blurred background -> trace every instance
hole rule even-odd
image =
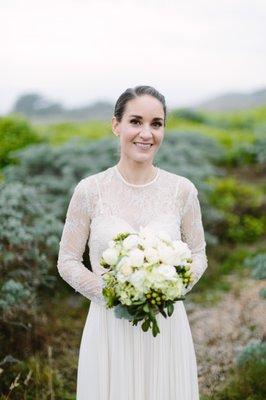
[[[70,197],[76,184],[84,177],[102,171],[118,162],[118,143],[110,128],[115,102],[124,89],[138,85],[152,85],[165,96],[168,108],[164,142],[156,156],[155,163],[159,167],[191,179],[198,188],[206,237],[209,266],[202,278],[188,295],[185,303],[196,349],[201,400],[264,400],[266,396],[265,300],[266,296],[266,91],[266,3],[261,0],[225,0],[219,3],[208,0],[165,1],[153,0],[86,0],[28,1],[10,0],[1,5],[0,43],[2,60],[0,67],[0,369],[0,399],[75,399],[76,377],[79,345],[90,302],[74,290],[59,277],[56,265],[59,242]],[[85,250],[84,263],[89,268],[89,249]]]

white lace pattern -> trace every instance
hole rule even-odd
[[[194,184],[188,179],[159,168],[156,176],[152,181],[142,185],[133,185],[124,180],[115,165],[101,172],[82,179],[76,186],[69,204],[59,248],[57,267],[61,277],[78,292],[87,298],[99,304],[104,306],[104,299],[102,294],[103,280],[101,275],[106,271],[99,263],[101,255],[113,236],[120,231],[138,231],[141,226],[149,226],[154,229],[166,230],[173,239],[181,239],[187,243],[191,250],[193,259],[192,268],[194,279],[186,290],[186,294],[201,277],[207,267],[206,246],[200,206],[198,198],[198,192]],[[89,246],[92,271],[85,267],[83,263],[83,255],[87,241]]]

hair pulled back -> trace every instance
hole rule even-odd
[[[142,85],[140,85],[133,88],[129,88],[124,91],[119,97],[116,102],[114,111],[114,115],[118,121],[119,122],[121,122],[123,115],[124,114],[127,102],[131,100],[144,95],[148,95],[152,96],[161,102],[164,112],[164,127],[166,123],[166,116],[167,112],[165,98],[162,94],[157,91],[154,87],[150,86]]]

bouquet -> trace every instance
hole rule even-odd
[[[113,308],[117,318],[124,318],[136,325],[143,320],[141,327],[145,333],[151,327],[153,336],[157,335],[160,331],[156,318],[156,314],[160,313],[166,318],[171,316],[174,310],[174,303],[179,300],[184,300],[184,290],[192,280],[192,275],[190,268],[192,261],[191,252],[187,244],[180,240],[172,240],[168,234],[163,231],[155,232],[147,227],[140,227],[140,232],[121,232],[108,242],[108,247],[102,254],[100,265],[109,270],[103,274],[104,286],[102,292],[107,308]]]

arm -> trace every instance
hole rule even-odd
[[[65,222],[59,247],[57,266],[60,276],[71,286],[78,292],[87,298],[101,305],[104,305],[104,299],[102,293],[103,281],[102,276],[95,273],[86,268],[83,263],[83,255],[87,241],[89,237],[90,225],[90,213],[89,209],[90,203],[84,186],[85,182],[82,179],[76,186],[68,207]]]
[[[188,286],[185,290],[185,294],[190,291],[195,284],[200,278],[203,274],[207,267],[208,262],[205,249],[206,245],[200,205],[198,198],[198,192],[194,184],[191,181],[189,187],[185,191],[185,197],[184,206],[182,211],[181,222],[181,240],[187,243],[192,253],[192,257],[193,261],[191,265],[191,268],[193,280]]]

